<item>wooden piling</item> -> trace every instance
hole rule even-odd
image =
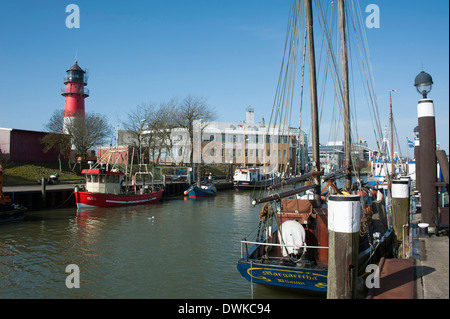
[[[407,233],[409,232],[404,233],[404,226],[409,224],[410,202],[410,183],[409,178],[400,178],[402,179],[392,181],[392,199],[393,221],[393,226],[395,234],[399,244],[404,243],[407,239]],[[404,251],[399,251],[399,255],[404,254]],[[403,237],[405,234],[405,238]]]
[[[420,170],[421,204],[421,211],[423,222],[428,223],[430,232],[435,232],[435,222],[438,209],[438,194],[436,185],[437,177],[436,170],[437,170],[435,122],[434,105],[432,100],[424,98],[418,102],[418,119],[419,127],[420,149]]]
[[[42,199],[45,203],[46,195],[46,182],[45,178],[42,177],[41,180],[41,191]]]
[[[356,288],[358,269],[359,231],[360,225],[361,207],[360,196],[354,195],[344,196],[346,195],[331,195],[328,201],[328,220],[329,242],[327,299],[356,299]]]

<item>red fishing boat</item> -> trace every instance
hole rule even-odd
[[[108,171],[104,169],[85,169],[81,172],[86,176],[86,181],[85,186],[76,186],[74,192],[78,208],[95,207],[119,207],[150,204],[159,202],[164,191],[163,189],[157,190],[151,185],[131,186],[122,186],[125,179],[125,173],[118,171]]]

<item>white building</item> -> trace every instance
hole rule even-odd
[[[274,169],[296,174],[301,171],[305,171],[308,160],[307,147],[307,134],[299,129],[276,125],[266,125],[263,119],[261,123],[254,123],[254,110],[249,107],[246,111],[246,120],[242,122],[205,122],[201,120],[194,122],[194,133],[192,145],[194,163],[215,164],[232,164],[240,166],[268,166],[270,170]],[[151,133],[142,131],[142,149],[146,149],[144,158],[155,161],[157,155],[160,164],[186,164],[190,163],[191,147],[191,141],[188,131],[183,128],[176,128],[171,130],[170,141],[156,142],[161,144],[157,151],[149,154],[146,137]],[[118,131],[118,147],[127,147],[132,145],[139,147],[135,136],[127,131]]]

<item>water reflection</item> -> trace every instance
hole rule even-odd
[[[240,276],[235,264],[240,256],[240,239],[246,235],[258,224],[258,211],[250,205],[250,192],[220,191],[216,197],[193,200],[187,200],[183,197],[165,201],[155,205],[108,209],[100,208],[86,210],[66,209],[32,212],[19,224],[3,225],[0,229],[0,298],[224,298],[250,298],[250,283]],[[71,263],[80,266],[80,289],[68,289],[65,285],[65,267]],[[281,296],[288,297],[270,289],[255,287],[255,298],[274,298]]]

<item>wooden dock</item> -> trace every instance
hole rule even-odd
[[[30,210],[53,209],[69,207],[76,207],[75,197],[73,195],[73,189],[77,184],[59,184],[55,185],[46,185],[45,192],[45,198],[42,193],[42,185],[8,186],[3,187],[4,194],[10,196],[14,203],[20,204],[26,207]],[[164,189],[163,199],[167,199],[173,197],[183,195],[184,191],[189,187],[188,183],[180,181],[173,182],[164,184],[155,182],[155,186],[163,187]],[[216,186],[219,191],[225,189],[232,189],[232,182],[220,181],[216,181]]]

